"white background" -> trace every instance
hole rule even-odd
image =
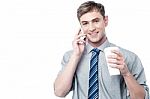
[[[76,10],[81,3],[86,0],[0,0],[0,99],[57,99],[54,94],[53,89],[53,83],[59,70],[61,69],[60,62],[65,51],[72,49],[72,45],[71,45],[74,34],[78,31],[79,27],[78,21],[76,17]],[[150,29],[150,13],[149,0],[96,0],[102,2],[106,8],[106,13],[109,17],[109,24],[106,30],[109,41],[129,50],[137,54],[140,58],[144,66],[147,79],[147,84],[150,85],[150,78],[148,77],[150,70],[149,66],[150,64],[150,51],[149,53],[150,48],[148,44],[150,41],[149,37]],[[71,99],[71,93],[65,98],[67,99]]]

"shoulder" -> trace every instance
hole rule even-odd
[[[65,52],[64,55],[65,56],[70,56],[72,54],[73,50],[69,50]]]
[[[119,48],[119,50],[123,56],[127,64],[133,64],[139,62],[140,62],[140,57],[139,59],[138,55],[131,51],[127,49],[121,47],[114,44],[110,44],[110,46],[115,46]]]
[[[64,65],[69,62],[70,57],[73,51],[71,50],[67,51],[66,51],[63,56],[62,59],[61,64]]]
[[[121,47],[119,47],[120,51],[122,54],[129,69],[130,70],[133,72],[133,71],[137,71],[136,72],[143,69],[143,66],[141,61],[137,54],[136,54],[133,52],[128,50]]]
[[[110,46],[118,47],[120,52],[123,54],[124,58],[132,58],[133,59],[138,57],[135,53],[127,49],[121,47],[114,44],[110,43]]]
[[[74,50],[69,50],[65,52],[63,56],[63,59],[68,60],[70,57],[73,51]]]
[[[126,65],[127,63],[128,68],[130,71],[131,72],[134,74],[137,73],[141,72],[144,68],[142,64],[141,60],[138,55],[133,52],[128,50],[121,47],[119,47],[120,51],[122,54],[124,58]]]
[[[126,60],[130,61],[134,61],[138,59],[137,53],[136,55],[134,52],[133,52],[129,50],[125,49],[121,47],[119,47],[120,51],[123,55]]]

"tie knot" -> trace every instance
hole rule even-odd
[[[94,48],[90,51],[95,52],[98,54],[99,54],[100,50],[98,48]]]

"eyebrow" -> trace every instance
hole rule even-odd
[[[84,23],[97,20],[99,20],[101,19],[97,17],[89,21],[81,21],[81,23]]]

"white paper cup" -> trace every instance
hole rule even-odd
[[[104,50],[106,61],[108,61],[108,57],[109,55],[113,55],[116,54],[111,52],[112,50],[116,50],[119,51],[119,48],[117,47],[108,47],[104,49]],[[110,67],[110,65],[114,65],[115,64],[111,64],[107,62],[107,64],[110,75],[120,75],[120,73],[119,69]]]

